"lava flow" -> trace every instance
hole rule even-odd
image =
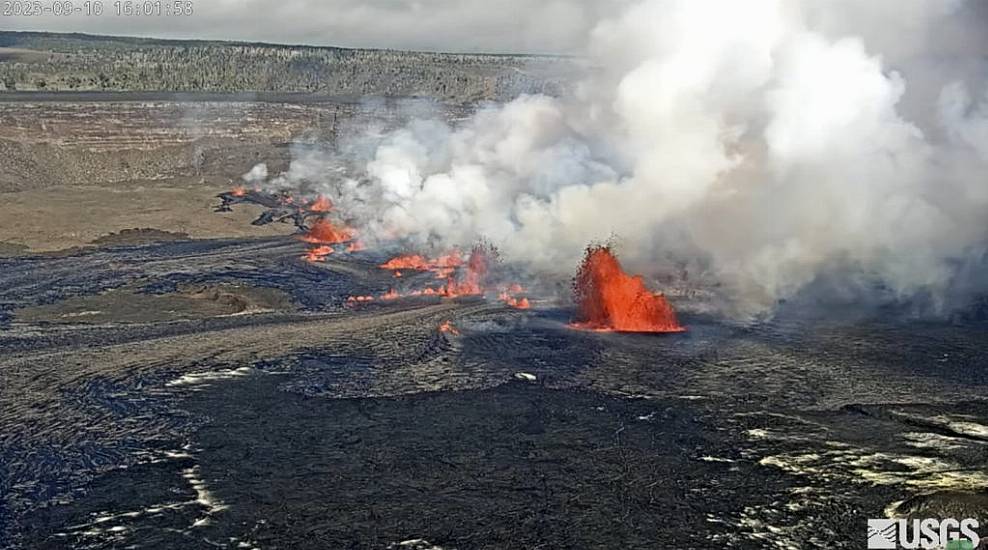
[[[378,266],[382,269],[393,270],[398,278],[401,270],[424,271],[432,271],[440,279],[445,279],[451,276],[455,270],[464,263],[458,249],[453,251],[430,260],[420,254],[408,254],[395,257]]]
[[[327,245],[320,245],[309,250],[303,257],[306,261],[313,262],[317,262],[324,261],[326,257],[334,252],[333,248]]]
[[[448,320],[447,320],[438,326],[441,333],[449,333],[455,335],[459,335],[460,333],[458,329]]]
[[[681,332],[685,330],[678,322],[675,312],[662,294],[650,292],[645,286],[640,275],[633,276],[625,273],[610,248],[605,246],[595,246],[588,249],[573,284],[574,298],[578,308],[577,317],[571,325],[576,328],[603,331],[665,333],[670,332]]]
[[[326,257],[335,251],[330,245],[349,243],[348,252],[352,246],[355,233],[352,229],[345,227],[337,227],[325,217],[317,220],[301,239],[306,242],[317,246],[309,250],[302,258],[310,262],[324,261]]]
[[[376,299],[389,300],[405,297],[436,296],[443,298],[454,298],[464,296],[483,296],[488,290],[486,285],[490,269],[497,263],[498,257],[496,249],[488,244],[478,244],[472,249],[468,260],[464,263],[458,249],[430,260],[420,254],[408,254],[395,257],[377,267],[390,270],[395,278],[405,278],[401,270],[418,271],[432,271],[439,278],[445,279],[445,284],[437,287],[428,287],[399,293],[393,288],[386,293],[376,298],[372,296],[350,297],[347,303],[368,302]],[[528,298],[518,295],[525,292],[521,285],[512,284],[502,288],[498,298],[511,307],[519,309],[527,309],[531,307]]]
[[[382,269],[393,270],[407,269],[412,270],[424,271],[431,268],[431,263],[421,256],[416,254],[410,254],[408,255],[403,255],[393,258],[378,267]]]

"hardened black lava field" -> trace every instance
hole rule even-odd
[[[835,312],[790,298],[763,321],[736,321],[708,306],[705,281],[668,296],[686,332],[651,334],[577,330],[568,279],[548,280],[505,261],[504,269],[525,273],[531,308],[518,309],[493,296],[411,295],[439,281],[427,271],[381,269],[397,253],[428,254],[393,243],[347,252],[343,244],[307,262],[316,244],[298,239],[323,214],[270,190],[250,190],[245,174],[262,163],[273,180],[320,147],[339,153],[345,132],[397,128],[424,110],[454,127],[486,104],[525,92],[563,93],[555,78],[535,78],[559,59],[364,52],[374,64],[339,74],[346,97],[295,94],[314,66],[283,57],[289,79],[252,50],[282,58],[283,47],[149,45],[121,58],[122,42],[93,50],[83,38],[62,37],[76,47],[64,55],[0,47],[0,67],[21,86],[43,77],[53,82],[59,66],[109,72],[106,91],[0,93],[0,550],[148,548],[475,550],[533,549],[856,549],[865,546],[868,518],[986,518],[988,514],[988,326],[984,308],[942,321],[869,307]],[[215,48],[252,60],[253,77],[289,87],[276,93],[190,94],[114,91],[134,74],[183,83],[220,62],[198,62],[186,72],[143,71],[123,58],[145,63],[201,55]],[[415,94],[434,85],[433,102],[363,97],[364,92]],[[304,168],[293,191],[314,193],[341,183],[332,170],[318,191]],[[19,70],[26,56],[48,72]],[[330,213],[345,233],[348,211]],[[469,79],[439,63],[463,63]],[[327,49],[326,64],[347,63]],[[433,63],[421,70],[402,60]],[[638,284],[651,303],[660,298]],[[647,287],[661,291],[657,274]],[[374,82],[397,86],[365,90]]]
[[[411,298],[347,306],[346,297],[386,291],[392,275],[375,267],[386,257],[372,251],[333,255],[318,265],[298,259],[306,247],[290,236],[111,245],[48,255],[24,255],[0,261],[0,294],[4,312],[0,366],[0,548],[711,548],[860,548],[864,517],[880,517],[892,506],[899,515],[983,517],[988,509],[988,406],[978,398],[984,391],[985,326],[863,320],[837,323],[788,315],[769,323],[741,326],[700,315],[682,315],[688,332],[664,335],[598,333],[570,329],[568,307],[544,302],[525,312],[479,299]]]

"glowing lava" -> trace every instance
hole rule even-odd
[[[484,293],[483,283],[486,278],[490,266],[493,250],[489,246],[477,245],[472,250],[466,265],[466,270],[461,280],[457,280],[452,277],[448,278],[443,294],[448,297],[452,297],[468,295],[479,295]]]
[[[430,271],[446,281],[444,285],[400,292],[391,287],[385,294],[376,297],[352,297],[347,300],[351,303],[371,301],[375,299],[392,300],[408,297],[434,296],[444,298],[454,298],[462,296],[483,296],[487,290],[486,284],[489,272],[498,259],[497,249],[487,244],[479,244],[473,248],[465,264],[459,251],[455,250],[431,260],[419,254],[408,254],[395,257],[377,267],[390,270],[393,277],[404,279],[409,271]],[[527,309],[531,307],[528,298],[517,295],[525,291],[519,284],[511,284],[502,289],[499,298],[512,308]]]
[[[416,254],[410,255],[404,255],[393,258],[378,267],[382,269],[395,270],[405,269],[423,271],[431,269],[431,263],[421,256]]]
[[[460,333],[458,329],[453,325],[452,325],[451,321],[447,320],[438,326],[440,332],[453,334],[454,335],[459,335]]]
[[[462,265],[463,261],[459,250],[454,250],[446,254],[440,256],[433,260],[433,267],[441,269],[454,269]]]
[[[517,298],[506,293],[501,293],[499,299],[509,306],[513,308],[520,309],[530,309],[530,304],[529,300],[525,297]]]
[[[306,242],[313,244],[323,244],[323,245],[344,243],[350,241],[354,238],[354,231],[346,227],[337,227],[333,223],[326,219],[321,219],[316,221],[306,234],[301,239]]]
[[[236,197],[242,197],[246,195],[246,188],[243,186],[236,186],[231,190],[231,194]]]
[[[519,283],[513,283],[499,293],[499,299],[510,307],[518,309],[530,309],[530,303],[527,297],[520,297],[516,295],[526,292],[524,289]]]
[[[385,294],[380,297],[384,300],[393,300],[397,299],[401,297],[397,291],[392,288],[388,290]]]
[[[349,242],[353,240],[355,232],[351,229],[346,227],[338,227],[328,220],[324,218],[316,221],[306,234],[300,238],[306,242],[317,246],[309,250],[303,258],[308,261],[313,262],[324,261],[326,257],[334,252],[331,245]]]
[[[449,253],[441,255],[431,260],[419,254],[408,254],[395,257],[380,265],[381,269],[390,270],[397,273],[401,270],[424,271],[432,271],[438,279],[447,279],[454,273],[457,268],[463,265],[463,261],[458,249]]]
[[[577,317],[571,325],[577,328],[603,331],[660,333],[671,332],[681,332],[685,330],[678,322],[675,312],[663,295],[650,292],[645,286],[640,275],[632,276],[625,273],[610,248],[605,246],[589,247],[573,284],[574,299],[578,307]]]
[[[334,205],[330,199],[321,195],[308,205],[308,209],[313,212],[330,212],[333,208]]]
[[[334,252],[333,248],[327,245],[321,245],[309,250],[303,257],[306,261],[313,262],[317,262],[324,261],[326,257]]]

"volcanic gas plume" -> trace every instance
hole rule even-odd
[[[316,185],[357,220],[367,241],[401,240],[409,248],[455,247],[484,238],[496,243],[508,261],[563,279],[588,243],[617,235],[625,245],[625,259],[662,268],[671,262],[686,265],[732,314],[757,315],[802,292],[827,293],[826,299],[879,302],[924,299],[933,313],[987,291],[988,209],[988,73],[984,69],[984,23],[970,15],[985,3],[972,0],[764,0],[632,0],[610,4],[585,38],[584,66],[594,68],[564,88],[574,93],[521,96],[505,104],[485,106],[453,125],[441,117],[417,118],[396,129],[345,132],[333,147],[300,147],[287,172],[269,182],[275,189]],[[313,174],[327,174],[326,180],[313,182]]]
[[[662,294],[653,293],[646,288],[640,276],[625,273],[611,249],[606,246],[592,246],[587,249],[582,263],[573,284],[574,297],[578,310],[573,326],[582,329],[623,332],[647,332],[660,333],[685,331],[679,324],[674,310]]]

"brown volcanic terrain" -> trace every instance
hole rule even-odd
[[[250,102],[234,96],[171,96],[159,94],[113,94],[69,97],[50,95],[0,98],[0,215],[11,223],[0,224],[0,255],[20,252],[24,245],[35,251],[50,251],[88,244],[107,234],[140,227],[183,234],[196,238],[282,235],[294,230],[282,223],[259,227],[248,224],[261,211],[249,206],[218,216],[211,213],[215,194],[226,190],[257,162],[266,162],[274,173],[286,167],[290,159],[289,144],[303,136],[333,141],[339,127],[356,118],[368,117],[386,122],[399,116],[394,102],[363,103],[310,98],[296,104],[275,98]],[[454,116],[464,108],[446,107],[447,115]]]
[[[0,191],[13,191],[43,188],[59,185],[112,185],[143,180],[165,181],[185,177],[233,176],[258,159],[271,157],[273,152],[310,128],[318,129],[327,117],[332,121],[336,106],[233,102],[188,103],[173,101],[93,101],[81,102],[21,101],[3,102],[0,96],[0,156],[4,169],[0,178]]]
[[[49,251],[87,244],[109,233],[138,227],[181,233],[196,238],[227,236],[268,236],[291,231],[285,226],[252,227],[248,223],[258,212],[248,207],[222,216],[207,215],[212,197],[261,160],[276,172],[288,165],[290,144],[303,135],[333,142],[341,125],[351,120],[390,119],[399,116],[398,98],[416,97],[443,102],[439,110],[456,117],[476,101],[505,99],[521,93],[557,93],[577,66],[569,60],[553,57],[407,52],[220,42],[163,40],[48,33],[0,31],[0,212],[0,217],[12,222],[0,225],[0,255],[16,254],[25,250]]]

